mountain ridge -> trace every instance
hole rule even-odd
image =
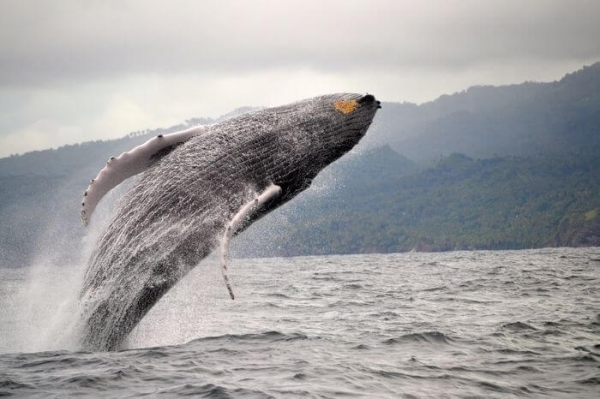
[[[358,147],[319,175],[311,188],[296,199],[258,222],[236,240],[235,251],[240,256],[283,256],[340,253],[384,252],[416,250],[499,249],[557,246],[600,245],[600,181],[600,62],[550,83],[527,83],[498,87],[478,86],[421,105],[385,103],[372,128]],[[61,248],[80,245],[84,233],[78,213],[80,199],[89,179],[95,176],[109,157],[128,150],[152,136],[219,119],[193,118],[170,128],[135,132],[116,140],[87,142],[0,159],[0,266],[21,266],[30,264],[39,248]],[[114,206],[114,199],[105,201],[105,214]]]

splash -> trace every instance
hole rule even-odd
[[[61,245],[63,240],[58,234],[66,228],[60,217],[56,217],[43,229],[48,235],[38,242],[35,256],[29,265],[16,269],[4,269],[3,278],[9,272],[13,279],[12,291],[3,293],[6,300],[3,304],[1,315],[2,323],[8,324],[3,330],[3,338],[0,342],[0,352],[33,352],[55,350],[75,350],[79,348],[78,323],[77,310],[79,299],[79,292],[83,279],[83,272],[85,268],[85,261],[91,254],[99,233],[99,229],[93,229],[83,238],[80,245]]]

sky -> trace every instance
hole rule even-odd
[[[195,117],[216,117],[243,106],[273,106],[332,92],[370,92],[383,101],[422,103],[476,85],[497,85],[536,81],[551,81],[600,60],[600,1],[596,0],[301,0],[218,0],[186,1],[0,0],[0,157],[91,140],[119,138],[133,131],[171,126]]]

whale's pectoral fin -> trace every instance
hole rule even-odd
[[[223,277],[231,299],[234,299],[234,295],[230,284],[227,269],[227,257],[229,242],[235,233],[243,224],[246,220],[259,210],[266,204],[282,195],[282,189],[280,186],[272,184],[262,193],[254,199],[242,206],[227,226],[221,243],[221,264]]]
[[[97,205],[106,193],[126,179],[142,172],[152,165],[162,157],[168,154],[175,148],[192,137],[203,133],[204,127],[201,126],[170,134],[159,135],[138,146],[127,152],[123,153],[117,157],[112,157],[108,160],[106,165],[99,173],[96,178],[91,180],[89,185],[84,194],[82,205],[81,216],[84,226],[89,223],[91,216]]]

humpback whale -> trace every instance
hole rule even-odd
[[[319,172],[353,148],[366,133],[380,105],[373,95],[344,93],[321,96],[282,106],[246,113],[213,125],[202,126],[171,134],[158,136],[120,156],[111,158],[85,191],[81,205],[81,215],[85,225],[90,223],[95,207],[106,193],[129,177],[140,175],[132,188],[124,195],[89,259],[80,295],[81,344],[84,350],[118,350],[124,339],[158,300],[205,257],[220,245],[223,276],[232,300],[234,296],[227,274],[227,248],[231,238],[274,209],[289,201],[308,187]]]

